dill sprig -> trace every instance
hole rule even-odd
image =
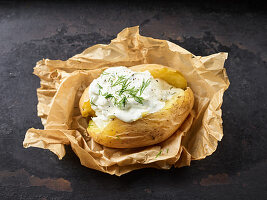
[[[108,81],[111,83],[111,87],[113,84],[113,80],[109,80],[112,78],[110,77]]]
[[[92,101],[94,100],[90,99],[90,104],[96,106],[96,104]]]
[[[117,105],[117,98],[113,95],[109,93],[105,92],[107,93],[105,93],[101,95],[105,97],[105,99],[111,99],[112,100],[113,98],[114,102],[114,105]]]
[[[118,79],[114,82],[116,83],[112,83],[111,87],[113,87],[122,83],[123,83],[123,82],[125,79],[125,75],[121,76],[118,76]]]
[[[139,103],[142,104],[143,104],[143,102],[144,98],[137,96],[133,96],[134,100]]]
[[[104,71],[100,74],[103,75],[107,75],[110,74]]]
[[[119,85],[121,86],[121,89],[117,90],[116,93],[119,97],[117,98],[116,99],[115,95],[107,93],[103,94],[102,95],[100,90],[104,88],[102,86],[98,84],[99,89],[100,87],[99,94],[105,97],[107,99],[114,100],[113,104],[117,106],[121,109],[123,109],[128,101],[128,98],[132,98],[138,103],[143,104],[144,98],[142,97],[141,96],[145,89],[147,88],[151,81],[149,79],[145,81],[145,79],[144,78],[142,84],[139,88],[131,87],[133,88],[128,88],[131,82],[129,77],[128,79],[126,76],[127,75],[123,75],[115,77],[115,75],[111,73],[109,78],[108,81],[109,82],[111,87],[113,87]],[[103,72],[102,74],[104,75],[108,75],[110,73]]]
[[[98,82],[97,84],[99,88],[99,90],[98,94],[101,95],[101,89],[103,89],[103,88]]]
[[[114,105],[118,105],[117,104],[118,99],[114,96],[113,98],[114,100]]]
[[[150,83],[151,81],[148,79],[146,82],[143,78],[142,86],[141,84],[140,91],[140,96],[146,88]]]
[[[100,89],[102,89],[103,88],[98,82],[97,84]]]
[[[105,99],[113,98],[114,96],[111,94],[107,94],[105,97]]]
[[[132,96],[132,99],[133,97],[135,101],[141,104],[143,104],[143,102],[144,98],[139,96],[137,96],[137,94],[139,90],[140,89],[135,89],[135,87],[133,87],[130,89],[125,90]]]
[[[130,82],[129,81],[128,83],[129,79],[125,79],[122,83],[122,86],[120,91],[119,92],[120,97],[127,89],[128,85],[129,87]]]
[[[157,154],[155,158],[156,158],[161,155],[162,151],[161,149],[158,154]]]
[[[139,96],[137,96],[137,94],[139,90],[140,89],[135,89],[135,87],[133,87],[129,89],[127,89],[127,88],[129,84],[129,81],[126,85],[126,82],[122,87],[122,88],[119,93],[119,95],[121,95],[125,92],[126,92],[133,98],[134,98],[135,101],[141,104],[143,104],[143,101],[145,99]]]
[[[117,104],[120,109],[121,109],[126,106],[127,101],[128,101],[125,95]]]
[[[127,92],[132,96],[136,96],[137,92],[138,94],[139,89],[135,89],[135,87],[131,87],[133,88],[127,89],[124,91]]]

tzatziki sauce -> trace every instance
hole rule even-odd
[[[90,102],[92,109],[95,111],[96,117],[91,118],[99,128],[104,128],[112,119],[116,118],[129,123],[138,120],[147,114],[154,113],[160,110],[165,106],[165,102],[170,99],[174,94],[182,92],[182,89],[173,87],[163,80],[153,78],[149,71],[140,72],[136,72],[124,66],[117,67],[111,67],[102,72],[102,74],[90,84],[89,91]]]

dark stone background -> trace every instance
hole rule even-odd
[[[33,2],[26,1],[20,2],[0,1],[0,8],[0,181],[0,199],[108,199],[267,199],[267,130],[267,100],[266,96],[267,77],[267,20],[266,7],[256,2],[239,1],[195,2],[190,1],[179,3],[152,1],[148,2],[138,1],[133,3],[114,1],[102,1],[87,3],[82,2],[76,3],[57,1]],[[141,35],[173,41],[195,54],[203,56],[222,51],[230,52],[225,65],[231,84],[229,90],[225,93],[223,106],[224,136],[215,153],[202,161],[194,161],[190,167],[167,170],[145,169],[132,172],[121,177],[112,176],[80,166],[79,160],[69,147],[63,160],[59,161],[55,155],[49,151],[35,148],[23,149],[22,144],[26,130],[31,127],[42,128],[40,120],[36,115],[36,107],[37,103],[36,90],[39,86],[39,79],[31,74],[36,62],[42,58],[59,59],[66,59],[82,51],[89,46],[100,43],[109,43],[124,27],[140,25]]]

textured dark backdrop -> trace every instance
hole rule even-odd
[[[267,150],[266,145],[267,139],[266,126],[267,100],[266,90],[267,82],[267,41],[266,37],[267,29],[267,15],[263,12],[267,9],[263,4],[251,3],[244,1],[219,1],[213,4],[209,1],[202,4],[190,1],[181,3],[161,2],[156,1],[131,3],[114,1],[110,2],[78,3],[55,1],[43,2],[18,2],[0,1],[0,100],[1,104],[0,113],[0,199],[80,199],[243,199],[267,199]],[[40,120],[36,115],[36,107],[37,101],[36,90],[39,86],[39,79],[31,74],[36,62],[42,58],[59,59],[66,59],[82,51],[89,46],[100,43],[109,43],[123,28],[140,24],[140,30],[142,35],[169,40],[189,50],[194,54],[203,56],[222,51],[229,52],[229,57],[225,65],[231,84],[224,97],[223,111],[224,129],[224,136],[215,153],[203,160],[192,162],[191,167],[187,167],[165,171],[153,169],[145,169],[132,172],[121,177],[116,177],[86,168],[80,165],[79,160],[68,146],[64,160],[59,161],[55,155],[48,151],[34,148],[23,149],[22,144],[26,130],[31,127],[42,128]]]

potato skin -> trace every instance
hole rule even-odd
[[[130,123],[124,122],[116,118],[107,125],[104,129],[100,130],[92,120],[90,120],[87,130],[90,136],[98,143],[108,147],[117,148],[131,148],[142,147],[156,144],[165,140],[169,137],[179,128],[190,112],[194,103],[194,96],[192,90],[187,86],[187,82],[181,73],[171,68],[155,64],[143,64],[135,66],[129,68],[135,71],[140,71],[142,72],[148,70],[154,78],[159,78],[164,80],[175,87],[185,89],[182,93],[174,95],[171,99],[167,101],[164,108],[155,113],[149,114],[140,119]],[[84,92],[79,103],[80,110],[83,117],[92,117],[96,115],[90,104],[89,91],[89,86]]]
[[[108,147],[117,148],[131,148],[142,147],[151,145],[156,144],[165,140],[173,134],[180,126],[186,118],[191,110],[193,106],[194,102],[194,98],[192,90],[188,87],[185,91],[172,97],[168,102],[167,100],[165,107],[158,112],[147,115],[140,119],[131,123],[127,123],[120,120],[116,118],[112,121],[102,130],[99,129],[92,120],[89,122],[89,126],[87,130],[90,136],[98,143]]]
[[[187,82],[183,75],[178,71],[168,67],[162,65],[154,64],[140,64],[142,65],[138,65],[130,67],[131,70],[138,72],[143,72],[147,70],[149,71],[154,78],[158,78],[163,80],[170,84],[171,85],[177,88],[186,89],[187,85]]]

